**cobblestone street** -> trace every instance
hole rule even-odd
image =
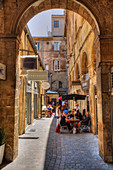
[[[11,163],[7,165],[4,165],[0,166],[0,169],[7,170],[77,170],[83,170],[81,169],[88,170],[93,170],[91,169],[100,170],[112,170],[113,168],[113,164],[108,164],[104,162],[98,154],[98,141],[97,137],[90,133],[74,134],[64,133],[60,134],[55,132],[56,124],[56,119],[51,118],[42,118],[44,119],[35,120],[33,124],[29,126],[29,127],[26,131],[26,132],[19,140],[19,154],[17,158]],[[36,140],[35,137],[40,137]],[[50,132],[49,134],[49,130],[50,128]],[[47,147],[46,149],[46,145],[47,143]],[[32,131],[35,130],[34,132]],[[53,119],[53,123],[52,120]]]
[[[52,124],[50,132],[49,137],[46,155],[45,169],[43,170],[76,170],[74,169],[80,170],[84,169],[85,170],[89,170],[93,169],[100,170],[104,169],[105,170],[109,170],[113,169],[113,164],[108,164],[104,162],[101,158],[98,153],[98,141],[97,137],[90,133],[75,134],[60,134],[55,132],[56,120],[54,119]]]

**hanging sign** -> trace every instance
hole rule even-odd
[[[32,70],[28,70],[27,73],[28,73],[27,76],[28,81],[48,81],[48,71],[42,71]]]
[[[43,82],[41,85],[42,88],[46,90],[50,88],[50,86],[49,82]]]
[[[1,63],[0,64],[0,79],[5,80],[6,80],[6,65],[5,65]]]

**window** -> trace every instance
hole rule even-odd
[[[54,45],[54,51],[59,51],[59,42],[55,42]]]
[[[40,43],[37,43],[36,46],[38,52],[40,49]]]
[[[54,21],[54,28],[59,28],[59,21]]]
[[[49,70],[49,65],[47,63],[45,66],[45,70]]]
[[[89,72],[85,74],[85,80],[88,80],[89,78]]]
[[[60,69],[60,61],[56,61],[55,59],[54,64],[54,71],[59,71]]]
[[[63,82],[59,81],[59,88],[62,88],[62,83]]]

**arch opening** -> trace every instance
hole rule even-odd
[[[43,0],[35,1],[35,2],[32,0],[27,3],[25,3],[21,6],[17,7],[19,8],[18,11],[14,16],[11,24],[10,25],[10,29],[12,33],[19,35],[21,35],[21,33],[23,29],[30,19],[36,15],[37,14],[41,12],[46,10],[59,8],[60,9],[65,9],[70,10],[80,15],[85,19],[88,21],[88,22],[92,27],[95,34],[95,37],[99,35],[100,33],[99,23],[98,18],[92,9],[93,9],[91,5],[88,10],[87,5],[81,3],[75,0],[67,1],[61,1],[57,2],[56,0],[56,3],[52,1]]]

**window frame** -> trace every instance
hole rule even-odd
[[[59,20],[54,20],[54,28],[59,28]]]
[[[54,42],[54,51],[59,51],[60,50],[59,46],[59,42]]]
[[[49,65],[50,64],[45,64],[45,71],[46,70],[49,70]],[[48,68],[48,69],[46,69],[47,66]]]
[[[40,42],[37,42],[36,48],[37,46],[37,51],[40,51]]]
[[[60,61],[58,60],[54,60],[54,67],[54,71],[60,71]],[[55,63],[56,61],[57,63],[56,65]],[[56,69],[56,67],[57,67],[57,68]]]

